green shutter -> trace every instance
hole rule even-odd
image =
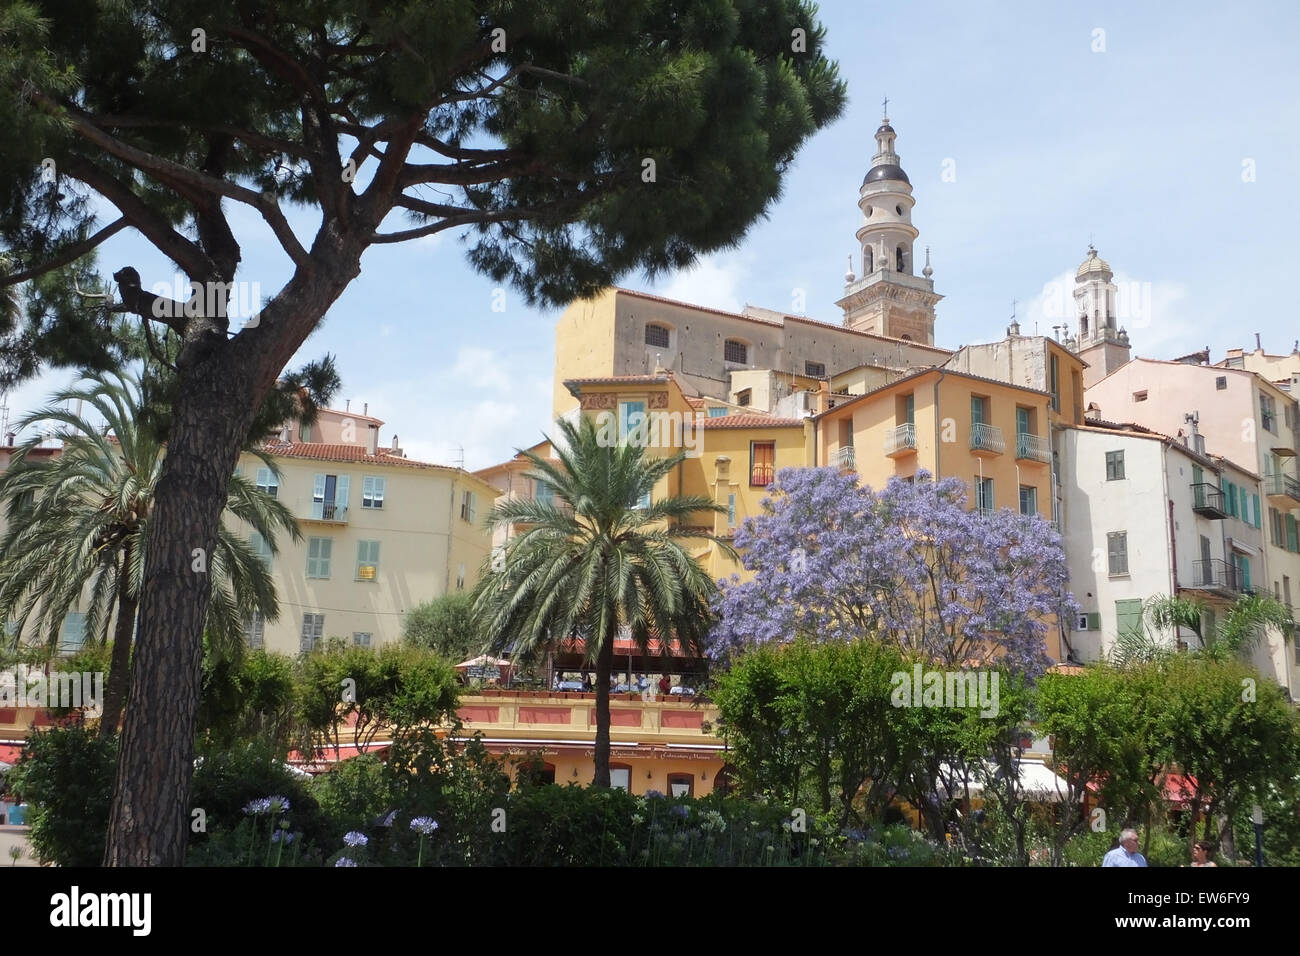
[[[976,396],[972,396],[971,401],[971,418],[972,424],[979,424],[983,423],[983,403],[982,399]]]
[[[1288,514],[1286,518],[1287,549],[1293,552],[1300,551],[1300,544],[1297,540],[1297,526],[1295,516]]]
[[[1029,415],[1029,409],[1017,406],[1016,411],[1016,416],[1017,434],[1030,434]]]
[[[1102,626],[1101,621],[1101,616],[1100,612],[1090,612],[1087,614],[1088,626],[1091,631],[1100,631]]]
[[[1258,529],[1261,528],[1261,509],[1260,498],[1258,494],[1252,494],[1254,514],[1253,513],[1254,519],[1253,526]]]
[[[1116,613],[1116,631],[1117,635],[1142,632],[1142,615],[1143,603],[1141,599],[1124,599],[1115,601]]]

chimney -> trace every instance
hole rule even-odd
[[[393,451],[399,451],[399,444],[398,437],[395,433],[392,439],[391,446]]]
[[[350,399],[345,400],[345,411],[350,411]]]
[[[363,404],[363,415],[368,417],[368,402]]]
[[[16,433],[11,431],[6,434],[6,444],[11,447],[15,445],[14,444],[16,439]]]
[[[1256,352],[1262,352],[1261,335],[1259,332],[1255,332],[1256,344]]]
[[[1087,419],[1100,420],[1102,416],[1101,410],[1099,406],[1096,402],[1090,402],[1085,412],[1085,420]]]
[[[377,451],[378,437],[378,427],[371,423],[368,427],[368,454],[375,455]]]
[[[816,414],[820,414],[828,410],[830,406],[830,386],[828,380],[819,380],[815,402]]]

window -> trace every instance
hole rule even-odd
[[[254,611],[249,619],[245,622],[244,633],[244,639],[247,646],[251,649],[255,650],[264,648],[264,636],[265,620],[260,612]]]
[[[362,505],[363,509],[383,509],[386,487],[386,478],[365,475],[363,479],[363,496]]]
[[[806,377],[817,378],[824,378],[826,375],[826,367],[824,363],[819,362],[805,361],[805,373]]]
[[[457,590],[463,590],[465,585],[465,565],[463,562],[458,564],[457,569],[456,586]]]
[[[729,413],[729,408],[713,406],[707,409],[708,415],[709,418],[724,417]]]
[[[358,544],[356,577],[357,581],[376,581],[379,561],[380,542],[376,540],[360,540]]]
[[[534,500],[538,502],[549,506],[553,506],[555,502],[555,492],[554,487],[547,482],[542,480],[535,479],[535,485]]]
[[[733,493],[728,495],[728,528],[734,528],[736,521],[736,495]]]
[[[260,533],[255,531],[250,536],[249,541],[249,545],[255,556],[260,559],[269,566],[272,560],[273,556],[269,541]]]
[[[1250,592],[1251,586],[1250,559],[1245,555],[1234,551],[1232,558],[1232,562],[1236,570],[1236,582],[1238,589],[1244,592]]]
[[[976,508],[982,512],[990,512],[994,510],[994,478],[978,477],[975,479],[976,501]]]
[[[278,478],[270,468],[266,467],[257,468],[256,487],[258,491],[266,494],[273,498],[278,497]]]
[[[339,521],[345,519],[349,495],[350,477],[346,475],[316,474],[314,477],[312,515],[316,520]]]
[[[1117,635],[1140,634],[1142,629],[1143,603],[1141,599],[1125,599],[1115,601],[1116,615]]]
[[[667,775],[668,796],[673,798],[693,796],[694,774],[671,773]]]
[[[750,406],[752,399],[752,389],[743,389],[737,393],[736,400],[736,404],[742,406]]]
[[[312,426],[303,422],[300,426],[300,442],[308,443],[312,441]]]
[[[971,400],[971,417],[972,425],[976,425],[988,423],[989,419],[989,399],[985,397],[972,395]]]
[[[1296,518],[1292,515],[1288,514],[1285,519],[1287,550],[1294,552],[1300,552],[1300,540],[1298,542]]]
[[[904,247],[900,245],[896,249],[895,271],[901,273],[905,272],[905,256]]]
[[[621,765],[611,764],[609,769],[610,775],[610,784],[611,788],[615,788],[622,789],[630,792],[630,774],[631,770],[630,766],[625,764]]]
[[[724,343],[724,361],[742,364],[748,364],[748,345],[740,340],[728,339]]]
[[[902,402],[901,409],[897,410],[901,413],[901,420],[899,424],[915,425],[915,397],[914,393],[909,393],[902,397]]]
[[[670,332],[668,328],[664,326],[656,324],[647,324],[645,330],[645,344],[649,346],[660,348],[668,348],[670,343]]]
[[[462,497],[460,513],[461,519],[470,523],[475,523],[477,514],[476,496],[474,492],[466,490],[462,492]]]
[[[1059,358],[1056,354],[1051,354],[1049,364],[1049,387],[1051,407],[1055,411],[1059,411],[1060,407],[1059,390]]]
[[[1227,386],[1227,376],[1217,376],[1215,382],[1216,390],[1226,390]]]
[[[353,632],[352,636],[354,645],[370,648],[372,639],[372,632]]]
[[[630,435],[636,435],[637,443],[644,444],[648,441],[648,429],[649,423],[646,413],[646,405],[644,401],[628,401],[618,403],[619,442],[627,442]]]
[[[766,487],[774,481],[774,442],[751,442],[750,469],[750,487]]]
[[[1033,515],[1037,513],[1037,488],[1033,486],[1020,486],[1019,493],[1020,513],[1023,515]]]
[[[318,613],[304,613],[300,638],[300,652],[309,652],[318,648],[322,639],[324,628],[324,614]]]
[[[1269,518],[1270,543],[1275,546],[1280,547],[1285,547],[1285,532],[1281,514],[1276,508],[1270,507],[1268,512]]]
[[[1262,393],[1260,395],[1260,407],[1261,419],[1264,429],[1272,433],[1276,434],[1276,409],[1274,399]]]
[[[85,614],[73,612],[66,615],[63,624],[60,643],[60,653],[74,653],[81,650],[85,641]]]
[[[1112,576],[1122,576],[1129,574],[1128,565],[1127,538],[1126,532],[1115,532],[1107,534],[1108,550],[1108,573]]]
[[[1033,425],[1033,409],[1021,406],[1016,406],[1016,425],[1017,435],[1034,435],[1035,431]]]
[[[1106,452],[1106,481],[1121,480],[1125,478],[1124,457],[1124,450]]]
[[[1132,393],[1132,400],[1135,402],[1143,402],[1147,400],[1148,396],[1148,390],[1142,390]]]
[[[309,537],[308,542],[308,552],[306,576],[310,578],[328,579],[330,575],[330,563],[332,551],[332,539],[321,537]]]

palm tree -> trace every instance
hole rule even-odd
[[[561,419],[562,444],[554,443],[559,465],[524,451],[533,468],[526,475],[551,486],[555,501],[513,500],[497,505],[485,520],[491,529],[520,524],[525,529],[507,545],[500,571],[485,570],[475,593],[475,611],[495,652],[508,650],[527,658],[562,643],[584,639],[587,664],[596,672],[595,786],[609,787],[610,726],[609,681],[613,666],[615,638],[625,632],[646,655],[654,638],[665,655],[673,637],[686,652],[700,654],[711,618],[709,601],[717,585],[683,547],[682,540],[707,539],[734,555],[731,545],[688,523],[692,516],[725,510],[704,496],[669,496],[642,507],[638,504],[686,458],[683,451],[669,457],[648,457],[638,443],[625,441],[616,446],[603,442],[590,418],[577,426]]]
[[[1216,629],[1210,633],[1203,632],[1202,620],[1209,606],[1199,598],[1159,595],[1147,601],[1144,610],[1144,617],[1154,631],[1178,633],[1182,627],[1194,631],[1206,656],[1220,660],[1250,656],[1268,628],[1278,630],[1289,640],[1293,635],[1294,625],[1291,611],[1274,597],[1265,593],[1252,593],[1239,596],[1229,605]],[[1137,628],[1116,641],[1116,657],[1121,663],[1155,659],[1169,652],[1169,648],[1147,632]]]
[[[56,646],[65,616],[86,596],[85,639],[103,643],[113,621],[113,649],[100,727],[102,737],[116,732],[130,688],[130,649],[141,592],[149,516],[165,452],[153,429],[141,426],[153,384],[152,378],[107,372],[52,395],[51,404],[20,422],[18,428],[56,425],[63,452],[48,459],[33,453],[43,439],[39,433],[18,448],[7,471],[0,478],[0,499],[7,507],[8,526],[0,542],[0,617],[16,626],[15,644],[29,627],[37,640]],[[207,623],[208,632],[226,651],[240,644],[247,614],[256,611],[269,621],[278,616],[278,601],[268,568],[248,544],[223,524],[215,552],[207,562],[212,594]],[[251,525],[275,549],[275,534],[285,530],[296,540],[301,537],[291,511],[240,475],[233,475],[228,486],[227,515]],[[105,421],[99,427],[82,415],[85,403]]]

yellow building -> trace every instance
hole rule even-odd
[[[282,473],[277,479],[259,458],[246,452],[238,462],[241,473],[290,508],[299,523],[303,538],[297,544],[281,534],[275,556],[257,533],[242,529],[270,565],[281,609],[277,621],[250,620],[246,634],[251,646],[293,655],[334,636],[371,648],[400,639],[404,614],[423,601],[474,587],[492,544],[482,520],[497,498],[496,488],[461,469],[406,459],[395,438],[389,448],[378,447],[380,420],[339,410],[323,410],[313,428],[287,427],[266,448]]]
[[[861,482],[879,490],[894,476],[909,478],[924,470],[936,479],[954,477],[966,483],[971,507],[989,511],[1007,508],[1052,519],[1051,446],[1048,433],[1051,396],[1046,392],[942,368],[923,370],[823,411],[812,419],[813,465],[833,465],[857,473]],[[1049,632],[1047,654],[1060,660],[1058,638]]]

